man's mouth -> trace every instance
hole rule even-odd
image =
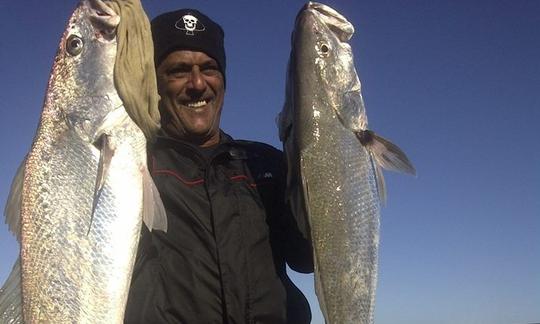
[[[206,100],[197,100],[199,101],[188,102],[184,104],[186,106],[190,108],[199,108],[204,106],[208,104],[208,101]]]

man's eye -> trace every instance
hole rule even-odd
[[[190,72],[188,69],[182,68],[173,68],[167,71],[168,76],[169,75],[179,75],[186,74]]]
[[[220,73],[220,72],[217,66],[207,66],[203,68],[202,67],[202,72],[207,75],[212,75],[212,76],[217,74]]]

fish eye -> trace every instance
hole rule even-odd
[[[316,48],[319,55],[323,57],[327,57],[330,53],[331,48],[330,47],[327,43],[322,42],[318,42],[320,43],[317,43]]]
[[[69,36],[66,42],[66,50],[70,55],[74,56],[79,55],[82,51],[84,43],[83,44],[83,39],[76,35],[73,35]]]

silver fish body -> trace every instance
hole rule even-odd
[[[115,88],[113,77],[117,46],[114,30],[119,18],[100,1],[84,1],[73,12],[62,38],[54,62],[39,126],[31,148],[15,182],[20,181],[20,192],[12,192],[6,213],[11,227],[19,238],[21,247],[20,258],[7,282],[0,292],[0,322],[29,323],[122,323],[143,216],[145,187],[152,184],[146,166],[146,139],[142,131],[129,117]]]
[[[353,34],[354,28],[344,17],[331,8],[321,4],[309,2],[298,14],[293,35],[293,41],[288,73],[286,103],[280,117],[280,134],[289,165],[288,190],[290,203],[295,214],[306,214],[309,221],[314,256],[316,293],[327,324],[372,323],[373,319],[377,273],[381,195],[383,190],[382,177],[377,159],[381,150],[393,159],[397,157],[406,167],[397,162],[384,165],[410,172],[414,170],[402,152],[390,143],[367,130],[367,119],[361,93],[360,83],[354,65],[352,50],[347,41]]]

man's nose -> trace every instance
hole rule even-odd
[[[193,66],[193,67],[190,74],[190,81],[191,89],[198,91],[204,91],[206,86],[206,82],[202,73],[199,67],[197,66]]]

